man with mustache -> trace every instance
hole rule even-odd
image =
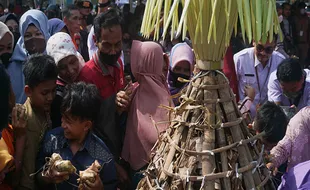
[[[282,60],[285,59],[284,56],[274,50],[277,37],[275,34],[272,41],[267,40],[267,42],[263,44],[261,41],[257,42],[252,42],[254,47],[245,49],[241,51],[234,55],[234,59],[235,67],[238,83],[239,95],[241,101],[246,97],[245,89],[250,86],[254,88],[256,93],[253,103],[250,109],[251,115],[253,118],[255,117],[257,108],[268,100],[267,91],[268,91],[267,86],[271,73],[275,71]]]
[[[123,91],[125,83],[124,82],[124,75],[123,64],[120,58],[122,47],[122,37],[121,18],[117,9],[112,8],[97,16],[94,21],[95,42],[98,49],[91,58],[82,69],[78,78],[79,81],[83,81],[87,83],[91,83],[96,85],[102,98],[102,102],[98,121],[95,125],[94,129],[99,137],[105,142],[113,155],[116,161],[120,160],[120,156],[122,144],[122,131],[120,127],[120,114],[127,108],[130,103],[131,90]],[[120,182],[125,182],[129,179],[126,173],[119,164],[115,164],[118,174]]]

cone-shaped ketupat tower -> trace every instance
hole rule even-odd
[[[173,109],[174,115],[170,126],[165,133],[159,135],[159,139],[154,149],[154,154],[145,173],[145,177],[140,182],[137,189],[161,189],[165,190],[200,189],[210,190],[214,189],[231,190],[243,189],[247,190],[256,189],[275,189],[271,180],[271,174],[264,165],[263,150],[258,148],[254,141],[264,134],[252,135],[247,127],[237,106],[234,94],[229,86],[229,81],[221,72],[223,58],[230,41],[231,36],[239,21],[244,39],[266,42],[267,40],[272,41],[274,34],[281,34],[274,0],[148,0],[146,5],[141,32],[147,38],[153,33],[155,40],[159,38],[160,25],[164,26],[163,37],[170,31],[172,37],[184,36],[188,33],[191,38],[198,68],[200,72],[193,77],[181,98],[181,105]],[[183,10],[182,15],[178,15],[178,6],[182,3]]]

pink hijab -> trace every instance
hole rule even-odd
[[[155,126],[153,124],[151,118],[156,122],[167,121],[169,120],[168,111],[162,108],[159,108],[160,105],[170,106],[170,96],[166,80],[166,76],[163,75],[163,67],[165,63],[163,57],[163,52],[161,46],[154,42],[146,42],[134,41],[132,46],[131,55],[131,70],[139,85],[134,92],[132,101],[128,115],[125,138],[122,153],[122,158],[129,162],[132,169],[137,170],[143,167],[149,162],[151,150],[155,144],[158,138],[158,133]],[[158,131],[161,132],[165,131],[168,126],[168,122],[167,124],[157,124]]]

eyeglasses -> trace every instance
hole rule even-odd
[[[262,46],[264,45],[257,44],[256,46],[256,50],[261,53],[261,52],[265,51],[265,53],[269,54],[273,54],[271,53],[275,50],[274,49],[272,46],[266,47]]]

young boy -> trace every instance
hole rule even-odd
[[[265,150],[266,150],[270,151],[285,135],[286,129],[288,122],[287,116],[285,114],[281,107],[272,102],[267,101],[266,103],[265,103],[258,109],[257,114],[254,120],[254,127],[253,125],[254,130],[258,133],[265,131],[266,134],[262,137],[262,142],[263,142],[265,146]]]
[[[265,133],[261,140],[264,145],[265,149],[264,150],[268,152],[275,146],[276,146],[279,141],[282,140],[285,135],[287,126],[288,124],[288,119],[281,107],[272,102],[267,101],[266,103],[265,103],[258,109],[257,114],[254,121],[254,127],[253,125],[254,130],[258,133],[260,133],[264,131]],[[282,175],[286,170],[286,163],[279,167],[279,171],[281,171],[281,173],[279,173],[275,176],[274,185],[278,186],[280,184]]]
[[[20,179],[19,184],[17,189],[35,189],[34,179],[29,176],[36,171],[36,159],[42,139],[47,129],[51,128],[51,124],[49,115],[51,104],[55,96],[57,74],[57,68],[53,58],[47,55],[37,54],[30,57],[26,63],[23,71],[25,78],[25,88],[24,88],[26,96],[28,97],[24,105],[26,112],[27,121],[26,132],[26,139],[22,149],[23,151],[23,160],[17,160],[22,166]]]
[[[87,189],[112,189],[116,189],[116,172],[113,157],[105,144],[91,131],[97,118],[98,113],[100,109],[101,99],[98,90],[94,85],[88,84],[88,85],[83,82],[68,85],[62,104],[61,113],[62,111],[62,126],[54,129],[48,132],[44,139],[43,145],[38,158],[38,169],[42,167],[45,163],[45,158],[50,157],[54,153],[60,154],[63,159],[70,160],[77,170],[77,174],[86,169],[96,160],[98,161],[103,168],[100,171],[97,175],[95,183],[86,183],[82,185]],[[77,181],[78,176],[76,174],[68,175],[68,173],[62,172],[58,172],[53,169],[46,175],[42,177],[42,173],[38,174],[37,178],[40,183],[44,185],[56,184],[57,189],[60,190],[74,189],[78,186]]]

